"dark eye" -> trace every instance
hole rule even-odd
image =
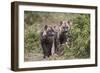
[[[63,27],[63,29],[67,29],[69,27]]]

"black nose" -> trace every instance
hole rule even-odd
[[[68,27],[63,27],[64,32],[67,32],[68,31]]]

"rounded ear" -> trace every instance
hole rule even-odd
[[[60,25],[62,25],[63,21],[60,21]]]
[[[71,26],[73,22],[70,20],[68,20],[67,23]]]
[[[45,24],[44,29],[47,30],[48,26],[46,25]]]
[[[67,22],[70,26],[70,21],[68,21]]]

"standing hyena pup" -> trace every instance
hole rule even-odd
[[[52,28],[52,27],[45,25],[42,32],[40,34],[40,38],[41,46],[43,50],[44,58],[48,57],[53,53],[51,52],[52,50],[51,51],[52,48],[54,36],[54,32]]]
[[[66,34],[67,34],[70,28],[70,22],[68,21],[61,21],[59,27],[59,40],[60,44],[64,44],[68,42],[67,41],[68,38]]]
[[[69,34],[70,26],[71,28],[70,21],[60,21],[60,23],[58,25],[54,26],[55,36],[56,34],[55,39],[55,53],[59,54],[60,50],[60,47],[65,44],[69,47],[68,44]]]

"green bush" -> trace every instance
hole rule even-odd
[[[25,45],[25,49],[31,51],[29,50],[34,50],[38,48],[39,48],[39,34],[36,33],[38,32],[34,32],[33,28],[29,28],[31,27],[33,26],[28,26],[30,27],[26,29],[25,28],[25,32],[24,36],[25,34],[24,39],[25,44],[23,45]]]
[[[73,41],[72,39],[72,44],[71,48],[75,48],[75,51],[77,51],[76,54],[77,56],[75,57],[80,57],[78,58],[82,57],[86,56],[84,57],[89,57],[90,53],[89,54],[90,44],[90,19],[89,21],[90,16],[89,15],[85,15],[81,14],[74,19],[73,20],[73,24],[71,28],[71,34]],[[78,52],[78,56],[77,54]]]

